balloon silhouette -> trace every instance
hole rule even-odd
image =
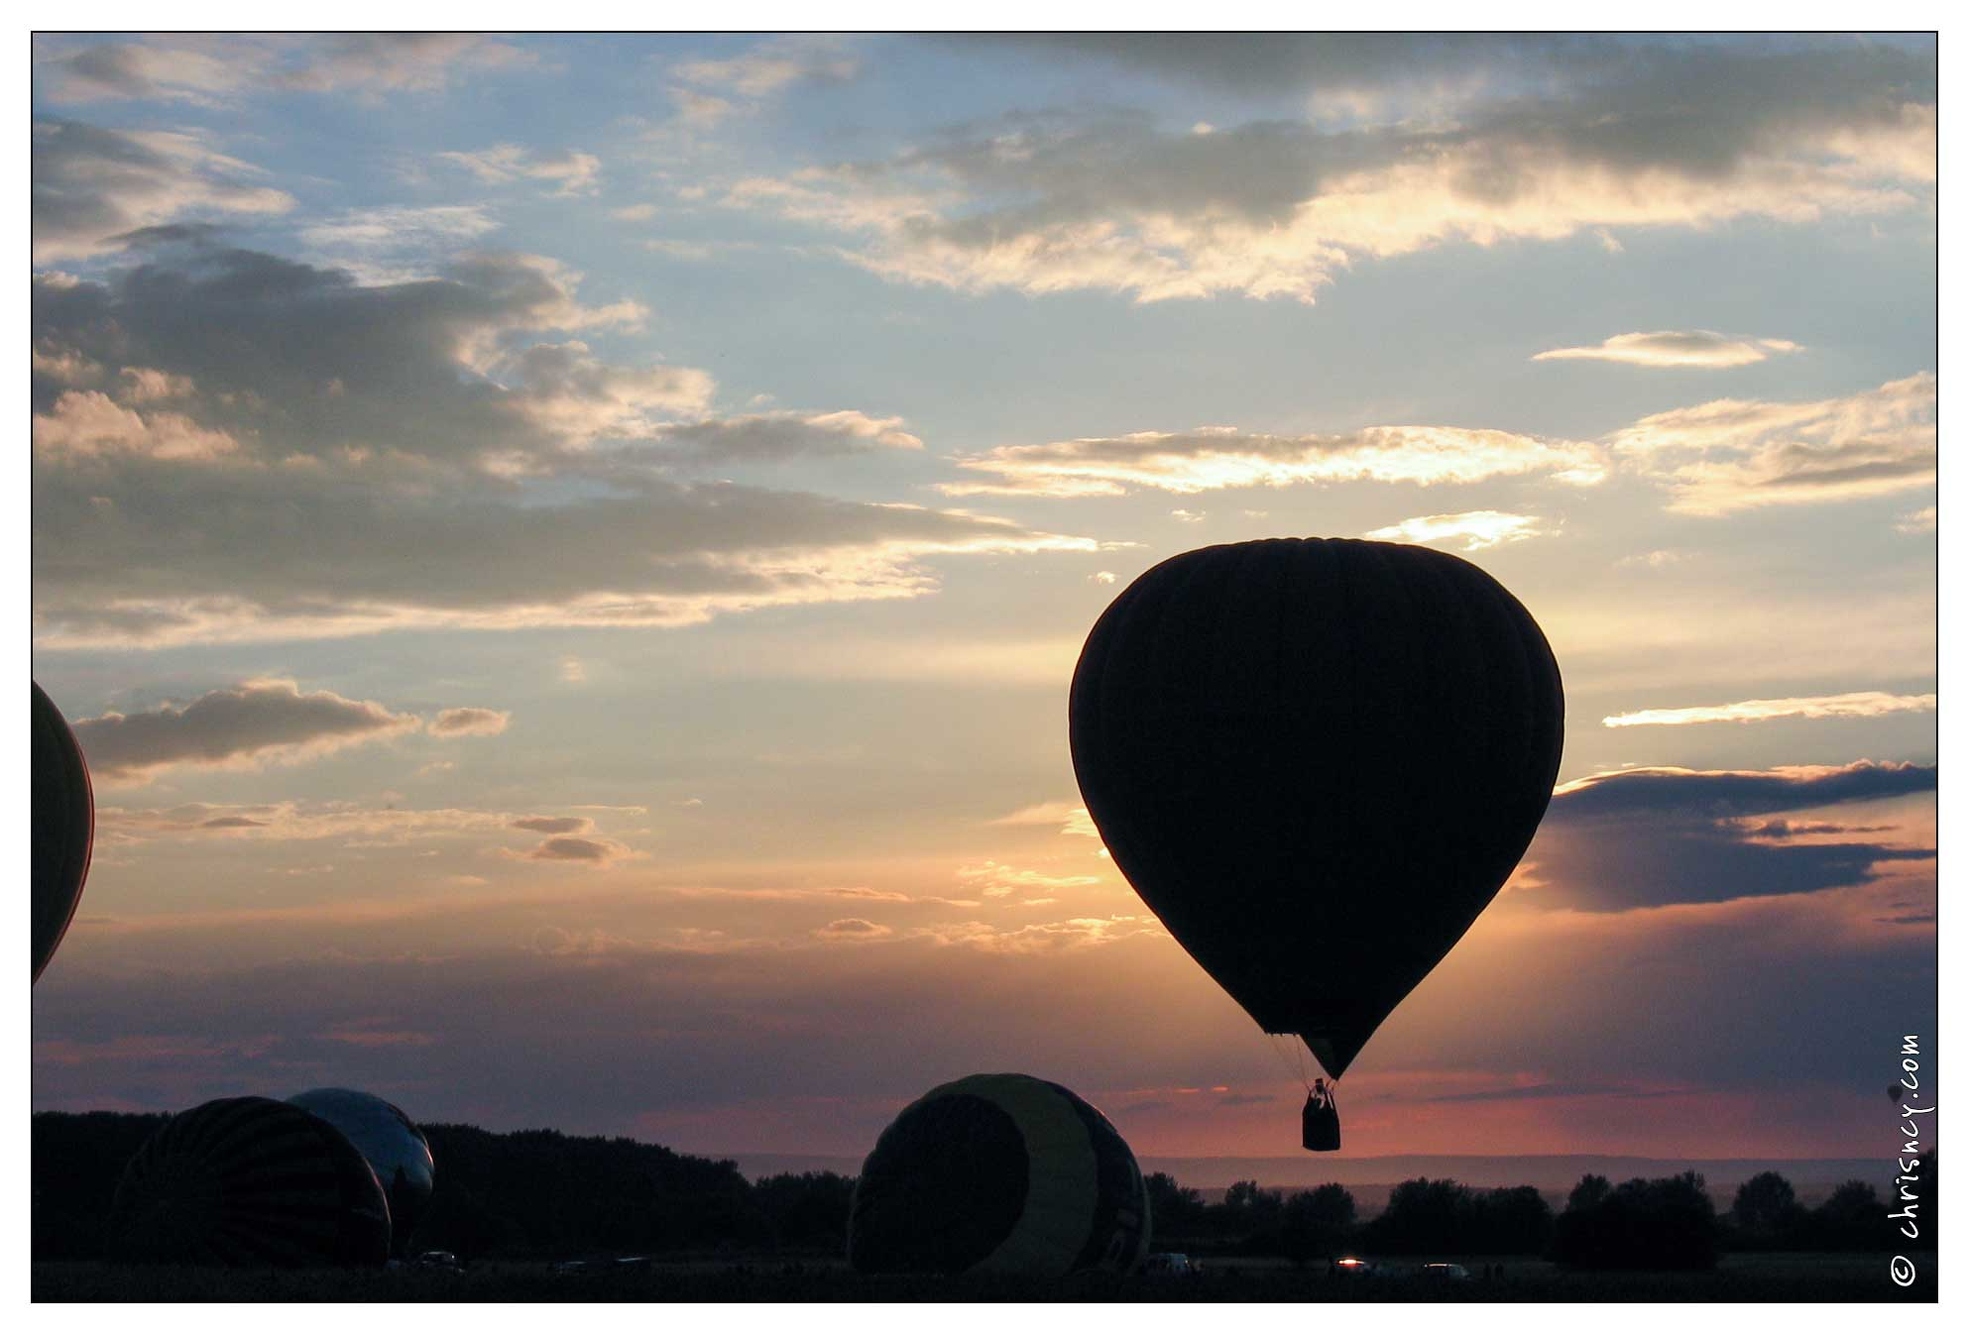
[[[32,686],[32,922],[33,980],[37,981],[62,940],[76,910],[89,867],[93,834],[93,801],[88,771],[78,744],[62,715],[37,683]]]
[[[309,1112],[341,1131],[367,1161],[388,1198],[392,1225],[392,1253],[402,1256],[432,1196],[434,1185],[434,1160],[425,1135],[397,1106],[372,1094],[344,1088],[317,1088],[292,1096],[286,1102]]]
[[[107,1238],[112,1259],[189,1264],[327,1266],[384,1264],[392,1233],[385,1193],[362,1155],[339,1130],[299,1107],[258,1096],[214,1100],[175,1116],[136,1152],[124,1171],[111,1206]]]
[[[1558,665],[1536,622],[1504,588],[1472,563],[1430,548],[1341,539],[1278,539],[1204,548],[1169,559],[1142,575],[1113,602],[1090,632],[1072,681],[1069,737],[1084,802],[1111,855],[1145,902],[1196,961],[1269,1033],[1298,1035],[1336,1080],[1387,1016],[1460,939],[1512,872],[1541,820],[1560,766],[1564,706]]]
[[[882,1273],[1016,1272],[1055,1275],[1095,1268],[1130,1270],[1142,1260],[1151,1223],[1145,1185],[1130,1147],[1100,1112],[1064,1087],[1023,1074],[977,1074],[932,1089],[903,1110],[882,1134],[858,1176],[849,1219],[849,1259],[856,1271]]]

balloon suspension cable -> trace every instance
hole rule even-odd
[[[1292,1075],[1310,1095],[1313,1083],[1313,1075],[1308,1063],[1310,1052],[1297,1034],[1277,1034],[1267,1032],[1266,1038],[1286,1072]]]

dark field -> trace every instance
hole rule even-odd
[[[1847,1254],[1726,1255],[1714,1272],[1571,1273],[1534,1258],[1506,1260],[1503,1278],[1454,1282],[1401,1276],[1360,1279],[1328,1278],[1323,1267],[1227,1260],[1192,1278],[1091,1274],[1046,1281],[1005,1277],[934,1278],[861,1276],[834,1262],[777,1263],[675,1262],[576,1276],[554,1275],[546,1264],[486,1263],[461,1274],[418,1271],[239,1271],[41,1262],[33,1266],[33,1300],[40,1302],[196,1301],[333,1302],[994,1302],[1162,1302],[1468,1301],[1473,1302],[1815,1302],[1934,1301],[1936,1294],[1934,1253],[1911,1255],[1919,1278],[1906,1290],[1890,1283],[1885,1256]],[[1473,1273],[1486,1261],[1470,1259]]]

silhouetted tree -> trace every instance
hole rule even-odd
[[[1489,1255],[1542,1253],[1551,1237],[1552,1217],[1550,1206],[1533,1186],[1477,1190],[1452,1181],[1421,1178],[1399,1184],[1392,1193],[1386,1210],[1363,1229],[1363,1241],[1369,1249],[1395,1254],[1451,1253]]]
[[[1316,1257],[1330,1257],[1342,1249],[1356,1219],[1356,1203],[1350,1192],[1337,1183],[1328,1183],[1312,1190],[1295,1193],[1284,1201],[1281,1237],[1283,1254],[1300,1262]]]
[[[1813,1248],[1832,1250],[1870,1250],[1891,1248],[1895,1240],[1886,1218],[1887,1211],[1873,1185],[1859,1179],[1842,1183],[1810,1216],[1806,1239]]]
[[[38,1260],[100,1259],[104,1252],[104,1228],[117,1183],[130,1157],[170,1119],[166,1114],[136,1115],[110,1112],[70,1113],[35,1113],[31,1119],[32,1256]]]
[[[1628,1269],[1705,1269],[1715,1265],[1719,1241],[1718,1220],[1700,1174],[1689,1172],[1675,1177],[1652,1180],[1634,1179],[1593,1199],[1595,1192],[1575,1190],[1582,1207],[1570,1207],[1558,1218],[1551,1254],[1561,1264],[1581,1268]]]
[[[1255,1180],[1240,1180],[1227,1189],[1224,1204],[1226,1209],[1235,1215],[1244,1216],[1256,1221],[1267,1221],[1276,1216],[1282,1207],[1282,1192],[1261,1188]]]
[[[830,1172],[809,1172],[798,1174],[787,1173],[761,1179],[753,1185],[752,1197],[767,1219],[777,1246],[820,1249],[845,1254],[855,1179]]]
[[[1606,1177],[1595,1174],[1585,1174],[1569,1194],[1567,1205],[1568,1211],[1586,1211],[1599,1204],[1610,1193],[1612,1186]]]
[[[1196,1235],[1203,1224],[1206,1207],[1199,1191],[1182,1186],[1166,1173],[1156,1172],[1145,1177],[1144,1182],[1150,1205],[1153,1232],[1156,1238],[1188,1238]]]
[[[1794,1246],[1802,1241],[1807,1222],[1807,1213],[1797,1201],[1792,1185],[1778,1172],[1768,1171],[1752,1177],[1739,1185],[1728,1219],[1736,1231],[1735,1244],[1745,1249],[1770,1249]]]

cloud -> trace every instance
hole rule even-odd
[[[1112,571],[1097,571],[1087,577],[1089,582],[1106,586],[1110,586],[1117,582],[1117,576]]]
[[[662,452],[681,458],[724,463],[771,462],[803,456],[845,455],[893,450],[922,451],[924,442],[904,429],[901,417],[875,418],[854,410],[816,413],[777,411],[664,425],[651,434]]]
[[[537,343],[497,363],[511,385],[507,406],[543,432],[571,445],[584,446],[596,440],[650,437],[663,428],[663,419],[676,413],[701,411],[708,406],[714,389],[713,377],[701,370],[668,366],[628,367],[610,365],[592,355],[586,342],[571,340],[562,344]]]
[[[575,862],[603,869],[619,860],[634,855],[627,846],[613,839],[566,836],[554,836],[546,839],[528,852],[517,855],[529,860]]]
[[[434,257],[453,252],[498,230],[499,224],[482,205],[437,205],[420,207],[388,205],[349,209],[308,222],[299,228],[299,239],[319,255],[338,258],[356,267],[361,278],[376,285],[430,277]],[[401,267],[391,268],[388,261],[394,261]]]
[[[477,707],[458,707],[441,710],[428,724],[429,733],[438,736],[471,736],[498,735],[505,731],[511,720],[510,712]]]
[[[1468,33],[1145,33],[1102,32],[1096,33],[986,34],[943,39],[967,48],[1004,46],[1024,59],[1053,59],[1077,68],[1090,59],[1183,85],[1239,94],[1304,94],[1354,107],[1369,107],[1392,94],[1425,94],[1437,98],[1462,90],[1474,95],[1498,83],[1556,73],[1582,61],[1592,70],[1607,60],[1606,44],[1589,39],[1531,35],[1505,37]]]
[[[1033,295],[1091,288],[1150,301],[1231,294],[1308,300],[1349,266],[1455,243],[1551,241],[1636,227],[1709,227],[1744,218],[1786,223],[1916,211],[1933,200],[1936,66],[1932,43],[1604,40],[1597,43],[1464,43],[1467,63],[1409,97],[1383,63],[1378,86],[1396,94],[1385,109],[1340,92],[1342,115],[1218,124],[1208,133],[1115,105],[1017,113],[948,129],[884,157],[829,163],[732,183],[722,201],[841,235],[843,257],[888,278],[976,293],[1006,287]],[[1512,68],[1536,70],[1533,85],[1511,75]],[[1462,89],[1444,105],[1444,81]]]
[[[636,326],[645,313],[634,301],[584,302],[578,273],[540,256],[477,253],[451,259],[437,277],[364,286],[348,274],[173,235],[100,282],[39,280],[34,285],[35,347],[99,367],[110,382],[131,365],[191,382],[195,398],[139,408],[93,398],[49,374],[35,376],[36,613],[43,646],[158,644],[355,635],[403,627],[678,626],[763,607],[925,596],[938,586],[929,557],[1096,548],[1091,540],[1033,531],[992,516],[669,477],[670,469],[917,448],[896,419],[852,411],[702,416],[710,376],[692,369],[611,367],[575,341],[543,341],[542,334]],[[607,451],[590,445],[625,431],[642,437]]]
[[[187,102],[205,106],[221,106],[255,94],[301,91],[324,93],[351,92],[368,99],[390,92],[430,93],[442,90],[468,71],[525,68],[537,62],[529,52],[501,40],[470,34],[378,33],[298,36],[268,36],[171,34],[126,41],[43,39],[35,44],[35,81],[50,102],[67,103],[133,99]]]
[[[482,183],[503,184],[521,180],[543,181],[556,185],[553,194],[559,197],[574,197],[594,194],[600,189],[601,160],[594,155],[576,150],[565,150],[543,155],[517,144],[501,143],[490,148],[473,152],[452,151],[439,153],[438,158],[468,171]]]
[[[154,770],[171,765],[228,766],[300,762],[349,747],[415,730],[420,724],[415,715],[394,713],[378,702],[350,700],[326,690],[303,694],[292,680],[257,680],[209,692],[181,707],[168,704],[137,714],[111,713],[78,721],[74,729],[94,776],[108,782],[146,781]]]
[[[1533,361],[1580,359],[1608,361],[1654,368],[1673,367],[1728,368],[1760,362],[1773,353],[1789,353],[1801,350],[1797,343],[1779,339],[1734,338],[1708,331],[1699,330],[1619,334],[1596,345],[1550,349],[1532,356]]]
[[[274,842],[309,841],[334,838],[353,840],[363,846],[395,846],[425,837],[496,833],[508,827],[512,817],[496,812],[450,809],[375,808],[347,802],[305,803],[291,801],[248,805],[182,804],[165,808],[97,807],[98,846],[222,836]]]
[[[109,395],[93,390],[62,392],[50,411],[34,416],[31,429],[32,448],[45,457],[67,463],[116,455],[143,457],[167,463],[214,462],[240,453],[240,442],[226,431],[204,428],[184,413],[158,410],[145,414],[115,402]],[[189,379],[168,377],[189,387]]]
[[[1650,415],[1593,443],[1455,426],[1374,426],[1343,433],[1281,436],[1222,427],[1000,446],[955,460],[961,469],[987,478],[940,484],[946,495],[1120,496],[1148,488],[1186,496],[1226,488],[1364,482],[1448,485],[1539,474],[1572,485],[1597,485],[1615,468],[1666,489],[1674,512],[1714,516],[1769,504],[1835,502],[1931,485],[1935,476],[1935,375],[1924,372],[1843,397],[1794,403],[1718,400]],[[1422,541],[1468,535],[1471,549],[1535,535],[1532,518],[1494,510],[1417,518],[1370,533]]]
[[[834,37],[790,36],[762,41],[735,56],[722,59],[696,59],[672,64],[667,71],[672,83],[667,91],[680,119],[695,129],[708,129],[736,115],[750,113],[800,82],[843,82],[855,78],[860,64]]]
[[[993,480],[943,484],[946,495],[1030,494],[1065,497],[1122,495],[1144,487],[1185,495],[1223,488],[1368,481],[1432,484],[1469,483],[1496,477],[1542,473],[1563,481],[1588,485],[1604,475],[1597,448],[1586,443],[1538,438],[1504,431],[1439,427],[1382,426],[1334,435],[1277,436],[1209,426],[1182,433],[1144,432],[1119,437],[1085,438],[1043,444],[1003,446],[958,461],[961,467]]]
[[[298,48],[295,61],[278,79],[278,87],[323,92],[350,91],[371,95],[387,92],[431,93],[448,87],[458,75],[473,71],[525,69],[538,64],[534,54],[491,36],[462,33],[374,33],[344,34],[312,40]]]
[[[844,918],[832,921],[814,930],[813,934],[818,937],[831,940],[870,940],[893,936],[893,929],[861,918]]]
[[[1626,467],[1670,487],[1673,511],[1711,517],[1772,504],[1821,503],[1869,497],[1934,484],[1936,463],[1936,378],[1924,372],[1840,398],[1792,403],[1723,399],[1652,415],[1610,436],[1608,442]]]
[[[1874,691],[1827,696],[1750,700],[1711,706],[1644,710],[1602,718],[1604,727],[1674,726],[1716,722],[1752,722],[1786,718],[1872,718],[1899,712],[1934,710],[1936,695],[1895,695]]]
[[[1135,937],[1167,935],[1158,920],[1150,915],[1112,915],[1104,918],[1086,917],[1003,928],[975,921],[912,928],[903,934],[907,939],[928,941],[943,947],[959,947],[991,954],[1023,955],[1064,951],[1075,952],[1102,947]]]
[[[1427,543],[1464,539],[1463,550],[1474,551],[1544,535],[1535,517],[1489,510],[1417,517],[1367,532],[1366,537],[1380,540]]]
[[[202,134],[192,131],[118,131],[69,120],[44,119],[33,122],[31,208],[34,263],[89,257],[123,248],[132,232],[189,217],[277,215],[289,211],[296,201],[286,192],[258,183],[263,171],[214,149]]]
[[[1049,893],[1104,883],[1103,877],[1092,875],[1072,875],[1056,876],[988,860],[983,863],[961,866],[955,874],[968,888],[981,892],[986,898],[1002,898],[1015,893]]]
[[[1523,883],[1509,891],[1511,900],[1542,908],[1570,908],[1592,913],[1803,894],[1872,883],[1885,863],[1932,860],[1935,849],[1919,842],[1854,841],[1844,836],[1870,831],[1871,827],[1764,820],[1765,816],[1932,793],[1937,780],[1934,766],[1860,761],[1844,766],[1806,766],[1756,771],[1698,771],[1665,768],[1624,770],[1594,775],[1560,787],[1519,872]]]
[[[593,821],[585,817],[557,817],[529,816],[511,820],[511,827],[545,834],[575,834],[587,832],[593,827]]]
[[[1025,807],[989,822],[995,825],[1027,825],[1058,826],[1060,833],[1095,838],[1099,836],[1085,807],[1069,801],[1053,801]]]
[[[1913,535],[1935,532],[1936,523],[1936,509],[1933,505],[1908,513],[1896,521],[1896,530],[1904,534]]]

